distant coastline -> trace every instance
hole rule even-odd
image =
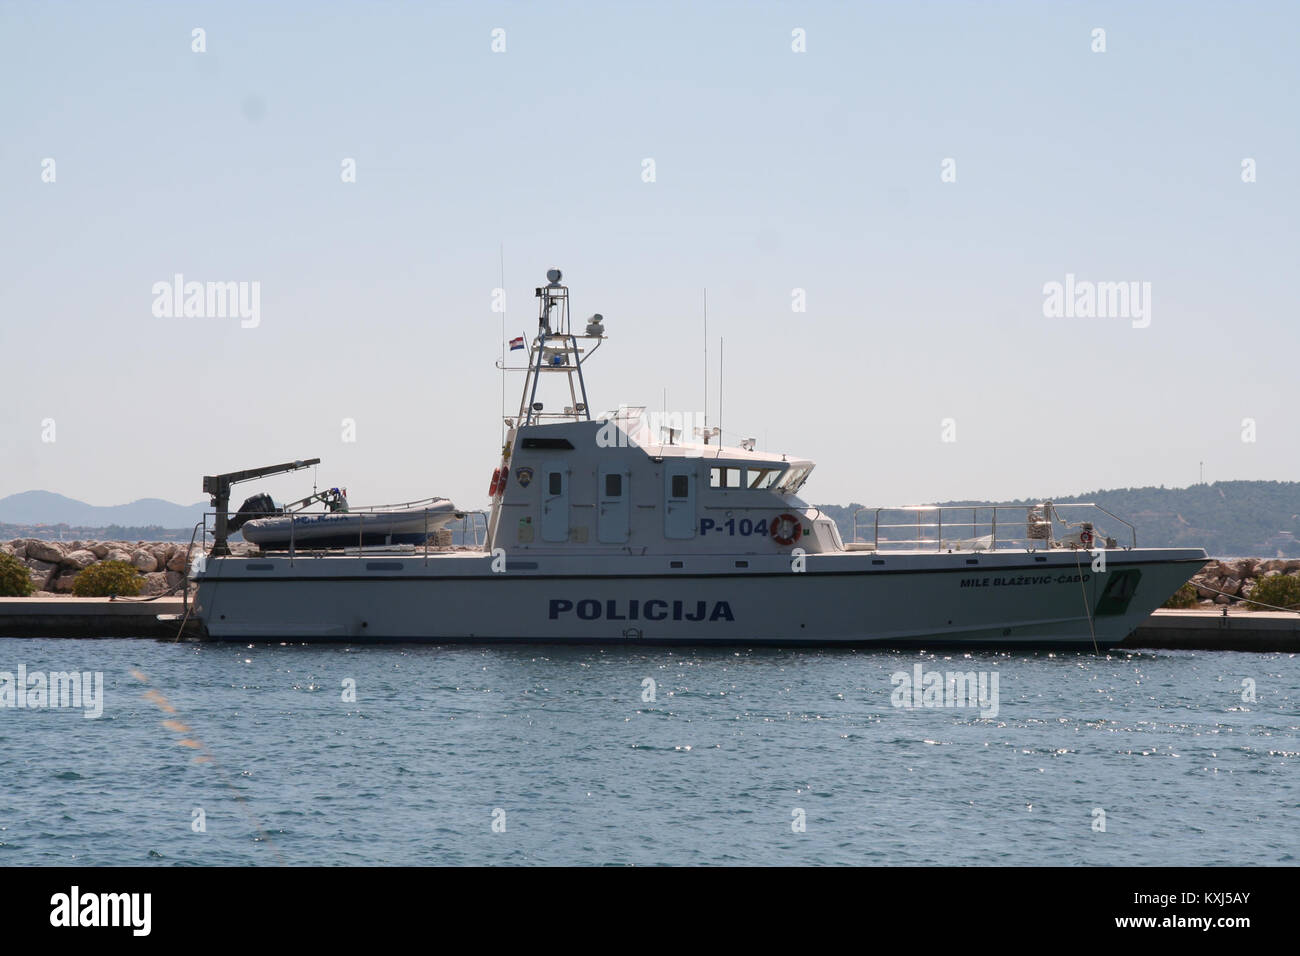
[[[165,528],[157,525],[125,526],[113,525],[93,527],[63,524],[16,524],[0,523],[0,541],[31,538],[55,542],[94,541],[189,542],[194,528]]]

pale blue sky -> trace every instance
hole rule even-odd
[[[820,462],[804,493],[813,501],[890,504],[1076,493],[1100,487],[1194,482],[1201,459],[1208,479],[1300,477],[1297,298],[1298,4],[535,3],[134,4],[0,3],[0,369],[0,496],[39,487],[104,505],[149,496],[199,501],[201,474],[319,455],[321,483],[347,485],[359,504],[440,494],[479,508],[498,453],[500,316],[489,311],[504,243],[510,336],[534,327],[532,290],[552,263],[564,268],[578,313],[603,312],[611,339],[588,369],[593,406],[640,405],[703,409],[700,298],[707,285],[712,355],[726,336],[725,428]],[[190,279],[261,282],[261,326],[242,330],[237,319],[155,319],[151,286],[179,272]],[[1044,318],[1042,286],[1069,273],[1086,280],[1151,282],[1152,320]],[[278,498],[306,493],[301,475],[265,483]],[[339,181],[343,157],[357,159],[357,183]],[[206,29],[207,53],[191,53],[191,28]],[[791,289],[806,288],[807,313],[791,312]],[[807,30],[807,53],[791,52],[792,29]],[[1258,182],[1241,182],[1244,157],[1257,160]],[[341,441],[341,419],[356,419],[357,442]],[[939,181],[944,158],[956,159],[957,182]],[[957,442],[941,442],[942,419],[955,418]],[[1106,53],[1090,51],[1095,27],[1106,29]],[[1242,442],[1242,419],[1256,420],[1257,441]],[[490,51],[496,27],[506,29],[506,53]],[[45,157],[56,160],[56,182],[40,181]],[[645,157],[656,160],[657,182],[641,181]],[[55,419],[56,442],[42,442],[42,420]]]

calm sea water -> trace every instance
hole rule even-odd
[[[1086,655],[622,648],[211,645],[34,639],[0,641],[0,671],[103,671],[106,688],[103,717],[89,720],[76,710],[0,709],[0,865],[185,864],[1295,864],[1300,852],[1300,659],[1293,655],[1163,652]],[[924,670],[997,673],[1000,711],[992,718],[970,708],[895,708],[891,673]],[[1242,702],[1245,679],[1255,682],[1256,702]],[[356,702],[344,701],[345,681],[355,681]],[[195,810],[202,808],[206,832],[194,832]],[[1095,831],[1095,808],[1105,811],[1105,832]]]

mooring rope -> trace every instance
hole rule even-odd
[[[1281,607],[1254,600],[1250,598],[1231,594],[1204,584],[1192,585],[1198,588],[1202,587],[1213,592],[1230,598],[1235,601],[1242,601],[1248,604],[1253,604],[1258,606],[1288,613],[1295,613],[1300,614],[1300,608],[1294,607]]]
[[[145,603],[157,600],[171,595],[178,591],[182,585],[188,584],[188,581],[184,580],[165,591],[153,596],[145,597],[122,596],[110,595],[110,600],[126,603]]]
[[[1079,554],[1079,550],[1075,548],[1076,561],[1085,610],[1085,614],[1089,623],[1090,633],[1094,647],[1094,653],[1099,656],[1100,652],[1096,641],[1092,615],[1083,578]]]

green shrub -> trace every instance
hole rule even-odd
[[[1189,581],[1183,585],[1164,603],[1163,607],[1171,609],[1183,609],[1194,608],[1198,606],[1198,596],[1195,586]]]
[[[26,597],[34,592],[35,588],[31,581],[27,567],[19,560],[6,552],[0,552],[0,597]]]
[[[1281,574],[1261,579],[1245,602],[1252,605],[1256,602],[1276,607],[1289,608],[1300,606],[1300,577]]]
[[[141,577],[132,565],[123,561],[104,561],[90,566],[78,573],[73,585],[73,595],[85,597],[121,596],[134,596],[139,594],[141,587]]]

